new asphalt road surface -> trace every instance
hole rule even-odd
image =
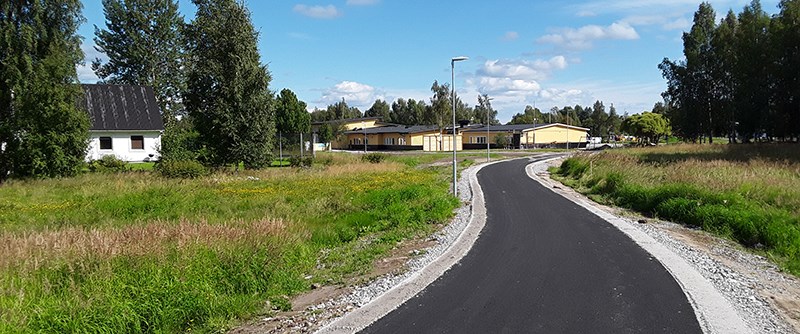
[[[461,261],[421,292],[395,310],[365,329],[364,333],[687,333],[702,333],[694,312],[682,290],[663,266],[621,232],[592,213],[563,198],[529,178],[524,171],[529,159],[520,159],[484,167],[477,176],[484,191],[488,216],[484,229],[471,250]]]

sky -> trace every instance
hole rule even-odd
[[[555,106],[579,105],[588,106],[600,99],[607,107],[613,104],[619,113],[632,114],[650,110],[667,86],[657,66],[665,58],[682,59],[681,33],[690,29],[693,14],[699,6],[699,0],[593,0],[583,1],[479,0],[443,1],[415,0],[250,0],[246,2],[259,37],[261,60],[272,73],[271,90],[290,89],[313,110],[342,100],[364,111],[378,98],[390,102],[400,98],[430,101],[432,82],[451,83],[451,57],[466,56],[469,60],[455,63],[455,87],[460,98],[470,105],[476,105],[478,94],[488,94],[501,122],[507,122],[529,104],[545,111]],[[89,67],[92,59],[106,57],[94,49],[95,27],[106,27],[101,0],[83,0],[85,21],[78,32],[84,37],[83,48],[87,62],[77,68],[81,82],[92,83],[98,80]],[[731,8],[737,13],[750,1],[720,0],[711,2],[719,19]],[[190,0],[180,0],[180,7],[187,20],[193,19],[195,9]],[[770,15],[777,12],[777,0],[765,0],[761,4]]]

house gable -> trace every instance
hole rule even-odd
[[[84,93],[82,98],[77,105],[88,112],[91,122],[90,131],[141,131],[145,130],[158,131],[164,130],[162,118],[152,87],[143,86],[125,85],[83,84],[82,86]]]

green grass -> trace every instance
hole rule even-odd
[[[448,221],[459,202],[448,194],[447,174],[444,169],[416,169],[396,163],[369,164],[351,161],[347,156],[331,155],[327,165],[300,170],[287,168],[217,174],[194,180],[163,179],[150,173],[86,174],[71,179],[12,181],[0,187],[0,318],[0,333],[56,332],[61,333],[123,333],[220,332],[243,319],[271,312],[266,303],[286,309],[290,307],[287,297],[309,289],[312,283],[344,282],[350,276],[368,272],[374,261],[401,240],[430,233],[436,224]]]
[[[127,163],[127,164],[126,168],[132,171],[151,171],[154,169],[155,163],[153,162],[144,162],[142,163]]]
[[[663,147],[609,151],[594,155],[582,155],[566,160],[555,172],[564,183],[603,202],[617,205],[635,210],[644,214],[699,227],[763,252],[791,273],[800,276],[800,148],[794,145],[679,145]]]

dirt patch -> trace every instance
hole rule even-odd
[[[375,261],[370,272],[365,274],[348,277],[345,284],[334,286],[312,286],[312,289],[291,299],[292,311],[272,311],[265,315],[250,321],[228,332],[230,334],[299,333],[309,333],[318,329],[320,324],[337,317],[352,309],[350,305],[341,309],[327,309],[323,311],[315,307],[319,305],[328,303],[351,292],[355,286],[385,275],[401,273],[407,271],[406,264],[410,259],[424,254],[425,250],[435,245],[436,241],[428,237],[421,237],[401,242],[384,257]],[[437,226],[438,231],[444,226]]]

